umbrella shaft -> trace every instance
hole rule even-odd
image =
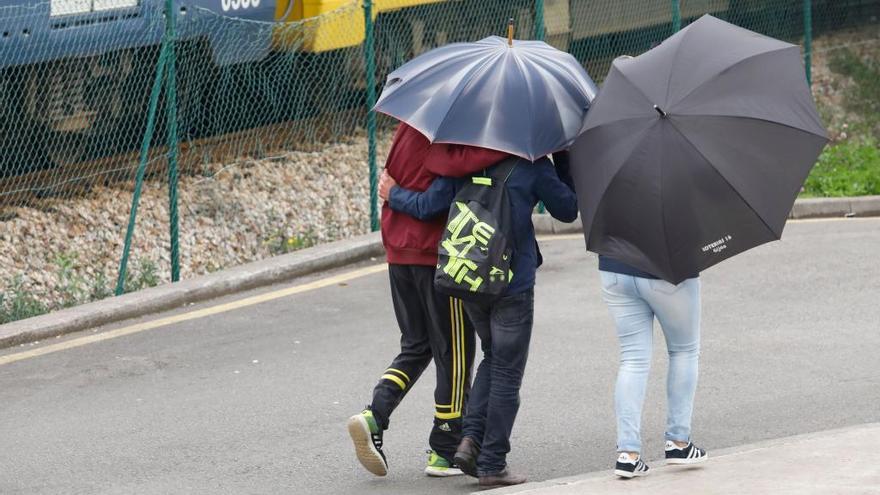
[[[514,25],[514,19],[510,17],[508,25],[508,42],[509,46],[513,47]]]

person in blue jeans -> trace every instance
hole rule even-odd
[[[656,316],[664,333],[669,359],[667,382],[667,416],[665,456],[668,464],[694,464],[708,459],[705,450],[697,447],[690,441],[693,404],[697,384],[700,341],[700,280],[696,274],[677,285],[672,284],[607,256],[599,256],[599,266],[603,296],[615,323],[620,345],[620,362],[615,391],[615,409],[617,420],[617,442],[618,456],[614,474],[627,478],[647,475],[650,469],[641,458],[640,422],[653,349],[653,324]]]
[[[521,158],[507,181],[509,196],[514,247],[511,270],[515,274],[503,296],[491,304],[465,303],[465,308],[480,338],[484,357],[478,368],[466,409],[461,441],[454,459],[459,468],[469,475],[478,477],[482,487],[515,485],[526,481],[525,477],[512,474],[507,468],[506,457],[510,450],[509,440],[520,403],[519,394],[526,364],[534,317],[534,296],[535,274],[542,261],[530,215],[540,200],[552,216],[563,222],[572,222],[578,217],[577,202],[568,168],[567,153],[554,154],[555,165],[546,157],[533,163]],[[391,208],[424,219],[447,213],[460,183],[455,179],[439,178],[423,194],[392,186],[388,199]]]

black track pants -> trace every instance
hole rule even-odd
[[[435,417],[428,444],[440,455],[451,460],[460,440],[463,413],[470,387],[470,377],[474,354],[474,329],[464,310],[460,300],[436,293],[433,285],[434,267],[414,265],[389,265],[391,292],[394,309],[401,333],[401,351],[384,373],[375,388],[371,407],[378,424],[387,430],[391,414],[433,359],[437,373],[435,392]]]

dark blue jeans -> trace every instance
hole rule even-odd
[[[525,292],[504,297],[488,306],[466,302],[465,307],[480,338],[484,357],[478,369],[469,400],[463,427],[463,436],[471,437],[482,449],[476,464],[479,476],[494,475],[506,468],[506,456],[510,449],[509,440],[520,402],[519,393],[527,360],[534,313],[534,293],[532,288]]]

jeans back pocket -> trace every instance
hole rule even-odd
[[[676,293],[683,285],[683,283],[676,285],[661,279],[652,279],[649,283],[652,290],[661,293],[669,295]]]
[[[603,289],[610,289],[618,285],[618,274],[614,273],[615,272],[600,271],[600,278]]]

